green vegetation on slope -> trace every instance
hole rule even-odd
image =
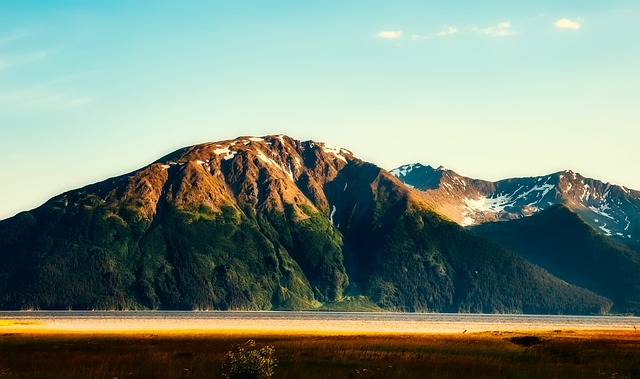
[[[314,290],[314,294],[318,300],[323,302],[341,299],[344,290],[348,284],[348,278],[343,263],[342,244],[342,238],[339,232],[334,228],[326,217],[310,207],[305,205],[301,206],[306,218],[296,219],[294,207],[290,204],[285,204],[285,213],[272,212],[260,213],[257,217],[262,228],[269,231],[268,235],[273,243],[282,245],[299,265],[305,273]]]
[[[383,308],[405,311],[432,311],[502,313],[508,312],[597,314],[608,311],[611,305],[610,301],[587,290],[565,283],[520,257],[468,232],[456,224],[446,221],[434,213],[416,206],[406,190],[393,184],[393,179],[380,173],[379,169],[370,165],[356,171],[362,175],[359,181],[354,174],[350,176],[349,186],[362,186],[360,194],[369,191],[372,202],[364,203],[361,197],[336,197],[342,209],[343,230],[347,250],[350,255],[346,260],[354,282],[361,291]],[[333,187],[342,188],[339,183]],[[357,168],[348,166],[346,170]]]
[[[377,166],[354,160],[339,169],[334,177],[322,177],[322,171],[338,170],[318,157],[313,170],[320,172],[317,180],[307,176],[309,198],[281,173],[251,166],[262,159],[245,156],[244,166],[237,166],[238,174],[229,184],[195,162],[162,166],[158,163],[138,172],[61,195],[37,209],[0,222],[0,308],[9,309],[239,309],[246,310],[291,309],[430,311],[504,313],[566,313],[587,314],[607,312],[611,305],[609,299],[562,281],[512,252],[471,233],[425,208],[418,193],[411,191]],[[596,293],[605,294],[604,287],[591,287]],[[632,281],[628,291],[637,289]]]
[[[473,231],[479,235],[491,239],[505,247],[514,251],[560,278],[608,297],[614,302],[614,310],[618,312],[640,314],[640,254],[600,234],[567,208],[562,206],[556,206],[531,217],[507,222],[489,223],[474,227]]]
[[[91,209],[81,206],[62,210],[53,205],[37,211],[24,213],[0,224],[7,232],[0,236],[0,271],[3,279],[0,283],[1,308],[90,309],[163,308],[168,309],[307,309],[319,306],[304,272],[282,245],[275,246],[262,232],[259,227],[236,208],[224,207],[220,213],[200,213],[169,208],[152,223],[132,217],[126,220],[100,206]],[[327,291],[325,297],[330,299],[341,292],[347,276],[330,271],[337,279],[335,285],[321,283]],[[304,234],[309,227],[302,223],[291,234]],[[292,241],[289,247],[300,250],[302,241]],[[320,268],[329,265],[320,258],[316,262]]]

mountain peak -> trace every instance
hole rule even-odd
[[[558,204],[564,205],[582,217],[584,221],[606,236],[628,241],[640,241],[640,192],[585,177],[571,170],[565,170],[544,176],[506,179],[495,182],[490,182],[461,176],[451,171],[438,170],[414,169],[395,170],[391,172],[408,186],[422,190],[432,208],[463,226],[476,225],[491,221],[505,221],[530,216]]]
[[[137,171],[62,194],[34,210],[0,222],[0,308],[113,309],[152,308],[189,309],[316,309],[324,303],[338,303],[347,299],[395,311],[429,311],[567,313],[605,313],[611,305],[610,300],[560,281],[509,251],[504,250],[438,215],[429,203],[439,193],[441,205],[452,199],[464,199],[467,213],[473,210],[475,196],[485,196],[495,189],[491,183],[465,178],[450,171],[414,163],[396,171],[404,173],[403,182],[419,181],[420,190],[409,188],[379,166],[358,160],[349,150],[316,141],[300,141],[283,135],[246,136],[182,148]],[[509,194],[501,194],[488,211],[514,212],[501,202]]]
[[[326,154],[345,163],[354,158],[351,151],[322,142],[310,141],[299,141],[283,134],[258,137],[254,136],[241,136],[234,139],[189,146],[178,150],[162,158],[157,162],[170,163],[178,163],[192,160],[233,160],[239,152],[251,152],[264,162],[268,164],[272,155],[279,155],[282,159],[285,154],[300,158],[304,151],[319,148]]]
[[[398,177],[402,176],[406,176],[409,173],[415,169],[419,169],[424,166],[420,163],[410,163],[412,164],[407,164],[403,165],[389,171],[393,174],[393,175]],[[430,168],[432,167],[428,166],[426,167]]]
[[[263,137],[243,136],[229,140],[199,144],[178,149],[140,170],[53,198],[46,205],[56,207],[82,203],[80,194],[95,196],[110,207],[115,214],[126,208],[136,207],[140,217],[151,221],[169,205],[183,209],[190,209],[197,214],[202,214],[198,209],[216,213],[226,206],[234,206],[239,202],[256,208],[283,209],[284,204],[294,204],[294,212],[301,217],[305,217],[300,207],[310,206],[328,214],[329,206],[321,186],[334,179],[343,166],[356,159],[349,150],[321,142],[296,140],[285,135],[268,135]]]
[[[392,175],[396,176],[398,178],[407,186],[411,188],[416,188],[422,190],[437,188],[445,171],[439,169],[435,169],[429,165],[426,166],[420,163],[409,164],[404,165],[390,171]]]

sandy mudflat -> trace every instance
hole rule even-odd
[[[280,334],[289,332],[297,333],[347,334],[360,333],[368,334],[383,333],[452,333],[498,331],[604,330],[635,330],[640,327],[640,318],[620,318],[612,317],[604,319],[596,318],[597,322],[592,322],[590,318],[579,318],[510,316],[500,317],[463,317],[455,315],[424,318],[404,318],[361,316],[355,315],[352,319],[348,316],[335,317],[331,315],[283,315],[266,313],[250,313],[248,317],[230,317],[220,314],[210,314],[205,317],[194,317],[184,316],[178,317],[150,315],[141,317],[114,316],[104,317],[83,316],[65,317],[64,313],[50,317],[41,317],[37,314],[27,317],[6,315],[0,316],[0,333],[127,333],[145,332],[178,333],[240,333],[247,332],[276,333]]]

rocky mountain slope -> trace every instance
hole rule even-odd
[[[587,314],[607,312],[613,304],[609,298],[559,279],[520,256],[441,217],[432,194],[407,187],[387,171],[354,157],[350,151],[314,141],[300,141],[280,135],[261,137],[246,137],[182,148],[137,171],[56,196],[41,207],[0,222],[0,308],[9,309],[306,309],[377,309],[411,311],[565,313]]]
[[[492,182],[468,178],[441,167],[437,169],[419,164],[410,164],[395,169],[391,172],[407,185],[423,191],[430,206],[443,215],[463,226],[477,225],[485,222],[511,220],[533,215],[556,205],[563,205],[578,215],[588,224],[594,227],[602,234],[632,245],[640,243],[640,192],[615,185],[584,177],[572,171],[564,171],[540,177],[516,178]]]

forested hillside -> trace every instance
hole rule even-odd
[[[515,253],[470,232],[432,211],[422,192],[407,187],[387,171],[354,157],[348,150],[312,141],[298,141],[282,135],[261,138],[251,137],[192,146],[177,151],[137,171],[56,196],[40,207],[0,222],[0,307],[4,309],[345,309],[380,309],[397,311],[555,313],[595,314],[608,312],[614,294],[601,292],[595,285],[588,290],[559,279]]]

